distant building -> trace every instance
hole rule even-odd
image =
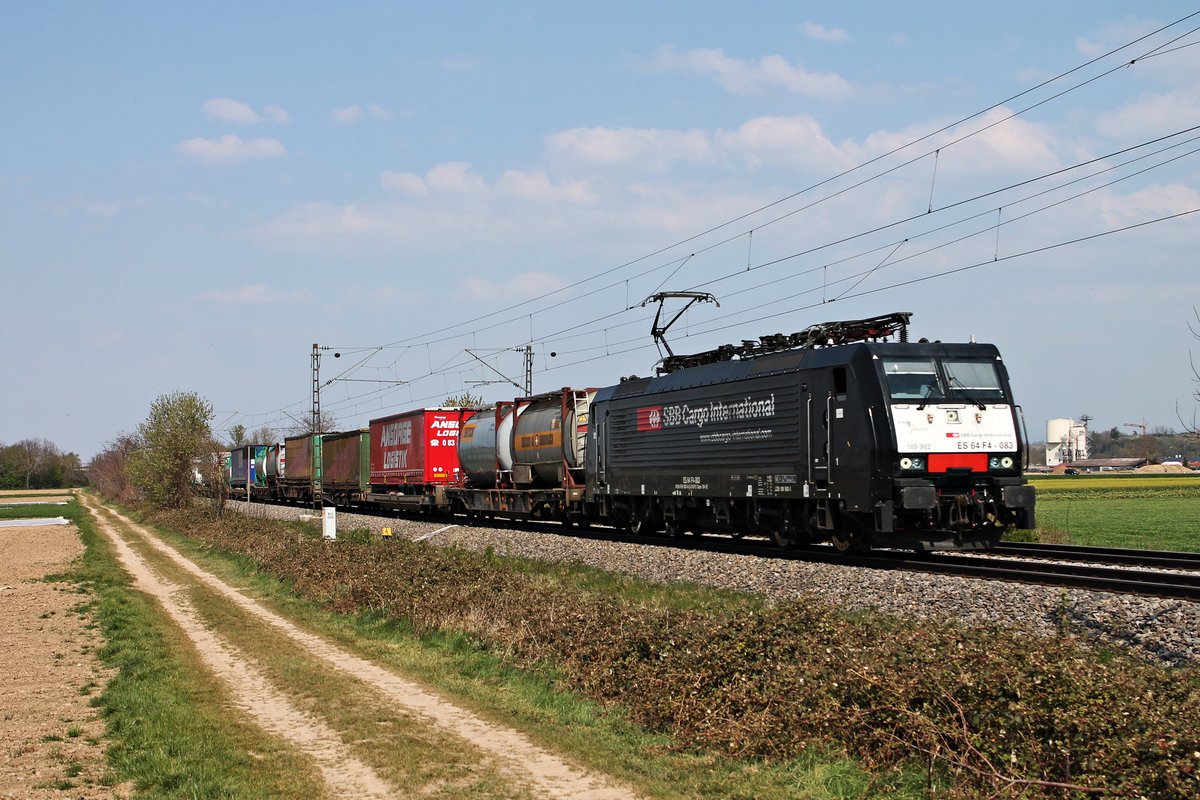
[[[1073,463],[1081,459],[1087,459],[1089,455],[1087,426],[1085,422],[1076,422],[1071,419],[1052,419],[1047,422],[1046,447],[1046,466],[1052,468],[1067,463]]]

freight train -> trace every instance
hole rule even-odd
[[[502,402],[486,409],[426,408],[376,419],[364,430],[289,438],[283,444],[237,448],[230,454],[232,494],[357,507],[494,518],[556,520],[568,526],[609,525],[633,533],[763,535],[783,547],[830,541],[840,552],[886,547],[917,550],[988,549],[1009,529],[1035,527],[1035,492],[1023,478],[1023,424],[999,350],[988,343],[907,342],[908,312],[869,319],[826,323],[789,336],[777,335],[692,355],[664,358],[654,378],[630,378],[603,388],[573,388]]]

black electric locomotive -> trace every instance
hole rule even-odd
[[[984,549],[995,545],[1006,528],[1034,526],[1034,491],[1023,479],[1021,420],[998,349],[990,344],[905,341],[908,312],[867,320],[823,324],[789,337],[779,336],[699,354],[666,359],[658,377],[630,380],[597,391],[591,406],[586,455],[586,504],[592,516],[635,531],[767,533],[783,546],[829,540],[840,550],[891,547],[915,549]],[[901,341],[883,341],[899,332]]]

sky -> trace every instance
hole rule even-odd
[[[1003,355],[1032,440],[1044,440],[1046,419],[1090,415],[1093,430],[1133,423],[1179,429],[1196,413],[1200,282],[1200,5],[1066,0],[1060,3],[526,2],[365,2],[12,2],[0,4],[0,309],[0,443],[43,437],[87,460],[144,420],[155,397],[192,390],[213,404],[215,429],[287,430],[311,410],[313,345],[319,345],[322,408],[343,430],[468,391],[487,400],[512,399],[523,381],[523,347],[533,348],[534,392],[652,374],[660,354],[649,334],[656,307],[641,303],[659,291],[708,291],[719,302],[694,304],[667,335],[672,350],[682,354],[829,321],[912,311],[912,338],[996,343]]]

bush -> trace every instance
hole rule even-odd
[[[570,688],[615,707],[650,729],[672,732],[680,746],[754,758],[792,759],[811,746],[842,748],[878,770],[898,769],[916,759],[963,797],[995,792],[1056,797],[1095,791],[1118,797],[1193,798],[1200,792],[1200,675],[1195,668],[1166,669],[1114,653],[1099,658],[1067,637],[1033,640],[999,629],[979,631],[943,624],[916,624],[881,615],[848,614],[813,599],[764,609],[680,610],[572,588],[566,583],[506,566],[505,560],[406,542],[321,541],[314,533],[286,533],[280,524],[240,517],[215,520],[177,514],[162,521],[216,546],[244,554],[303,594],[346,614],[370,610],[409,623],[417,632],[458,631],[524,667],[551,666]]]

